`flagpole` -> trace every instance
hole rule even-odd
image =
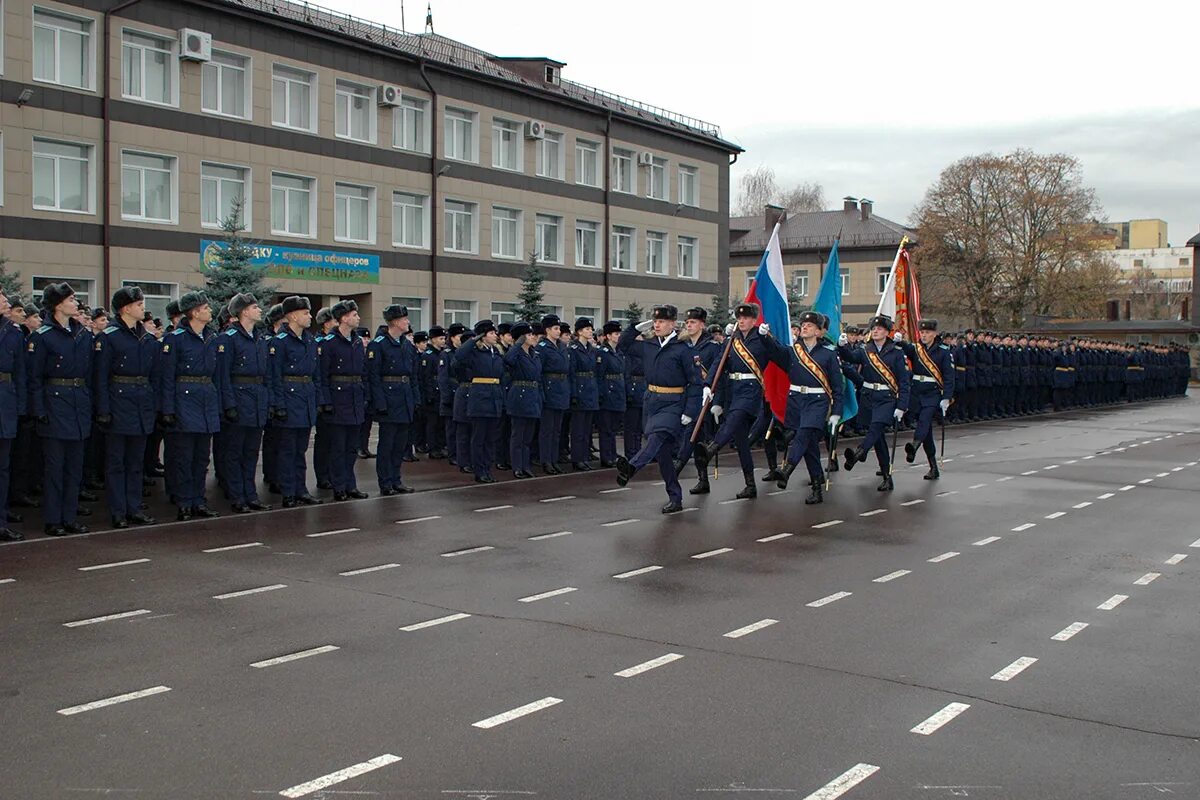
[[[876,316],[883,314],[883,307],[885,300],[891,292],[894,298],[896,279],[896,273],[901,256],[909,240],[904,234],[898,247],[891,266],[886,286],[877,307]]]

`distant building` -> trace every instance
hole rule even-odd
[[[1143,249],[1168,247],[1167,223],[1160,219],[1141,219],[1122,222],[1106,222],[1100,223],[1107,241],[1111,241],[1111,249]]]

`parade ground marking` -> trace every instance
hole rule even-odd
[[[601,523],[601,527],[614,527],[638,522],[641,520],[634,518],[629,518],[605,523]]]
[[[107,569],[138,564],[144,563],[148,563],[151,559],[145,558],[101,564],[83,567],[78,568],[78,571],[91,571]]]
[[[720,548],[692,555],[691,558],[696,559],[704,559],[729,552],[733,552],[733,548],[726,547],[724,548]]]
[[[926,560],[930,563],[939,563],[960,555],[960,552],[950,551]]]
[[[1045,519],[1050,520],[1057,519],[1061,517],[1066,515],[1067,512],[1063,511],[1057,511],[1045,516]]]
[[[339,650],[339,647],[331,645],[326,645],[257,662],[250,664],[251,667],[261,669],[318,655]]]
[[[85,626],[110,621],[140,616],[151,613],[148,609],[140,609],[138,610],[116,613],[98,617],[70,622],[62,624],[65,627],[72,628]]]
[[[1175,554],[1167,559],[1164,563],[1168,565],[1176,565],[1180,563],[1187,558],[1187,554]]]
[[[1159,478],[1168,477],[1170,474],[1170,472],[1163,472],[1162,473],[1158,473],[1155,477]]]
[[[1126,600],[1128,599],[1128,595],[1116,594],[1097,607],[1098,610],[1108,611],[1114,609]]]
[[[474,509],[474,513],[483,513],[502,510],[510,509],[514,507],[514,506],[510,504],[502,505]]]
[[[1009,481],[1013,479],[1013,476],[1006,476],[1000,478],[995,481],[998,482],[1002,482]]]
[[[937,493],[934,497],[942,497],[954,495],[959,492],[956,490],[952,490],[950,491],[946,491]]]
[[[840,591],[824,597],[806,604],[807,607],[814,608],[818,608],[827,605],[836,601],[852,595],[852,592]]]
[[[557,589],[525,597],[518,599],[518,602],[529,603],[572,592],[577,591],[576,587],[564,587]]]
[[[342,576],[355,576],[399,567],[402,565],[395,563],[389,563],[380,565],[352,570],[338,573]]]
[[[1072,465],[1076,463],[1077,463],[1078,459],[1074,459],[1064,462],[1064,464],[1068,465]]]
[[[807,796],[804,800],[835,800],[880,770],[878,766],[863,763],[859,763],[836,778],[828,784]]]
[[[1039,660],[1037,658],[1029,657],[1021,657],[1000,671],[991,676],[991,680],[1004,681],[1009,681]]]
[[[1147,585],[1149,584],[1161,576],[1161,573],[1154,572],[1150,572],[1137,579],[1134,583],[1136,585]]]
[[[1056,464],[1054,465],[1050,465],[1043,468],[1046,471],[1056,469],[1060,467],[1061,466]]]
[[[545,498],[538,501],[544,503],[552,503],[556,502],[569,500],[576,499],[576,495],[566,495],[557,497]]]
[[[216,553],[255,547],[260,547],[264,545],[260,542],[253,542],[251,543],[246,543],[201,550],[204,553]]]
[[[780,533],[777,534],[757,539],[756,541],[760,543],[766,543],[794,536],[794,534],[790,533]]]
[[[1022,476],[1029,476],[1034,474],[1039,470],[1029,470],[1021,473]]]
[[[910,501],[902,502],[900,506],[910,506],[923,503],[926,501],[923,499],[915,499]]]
[[[1089,623],[1079,622],[1075,622],[1069,626],[1051,637],[1052,640],[1062,642],[1067,641],[1083,630],[1088,627]]]
[[[1092,501],[1085,501],[1080,503],[1073,506],[1074,509],[1082,509],[1092,505]]]
[[[553,706],[563,702],[561,698],[547,697],[542,699],[494,716],[472,723],[473,727],[484,729],[493,728],[519,718]]]
[[[221,594],[213,596],[213,599],[223,600],[246,596],[254,594],[286,588],[286,584],[274,584],[260,587]]]
[[[400,761],[401,757],[390,754],[384,754],[352,766],[287,789],[280,792],[281,796],[288,798],[300,798]]]
[[[643,663],[615,673],[614,676],[625,678],[632,677],[637,675],[673,662],[682,659],[684,655],[673,653],[667,654]]]
[[[910,732],[925,735],[931,735],[952,720],[970,708],[969,704],[953,702],[942,709],[910,730]]]
[[[1013,532],[1019,532],[1024,531],[1036,526],[1036,523],[1024,523],[1012,529]]]
[[[826,522],[815,524],[811,526],[814,529],[821,529],[837,525],[842,524],[843,520],[831,520]]]
[[[1196,541],[1189,545],[1189,547],[1194,548],[1200,548],[1200,539],[1196,540]]]
[[[661,565],[651,565],[644,567],[613,575],[612,577],[616,579],[624,579],[664,569]]]
[[[410,524],[441,519],[441,516],[437,515],[431,515],[417,518],[402,520],[398,520],[394,523],[399,525]]]
[[[573,531],[560,531],[556,532],[531,536],[526,540],[533,541],[537,541],[571,535],[573,535]]]
[[[61,715],[69,716],[154,695],[171,691],[170,687],[164,686],[157,686],[79,705],[61,709],[56,712]]]
[[[978,541],[973,543],[974,546],[984,546],[999,540],[1003,537],[997,536],[990,536]]]
[[[0,584],[4,584],[13,583],[15,582],[15,579],[11,578],[3,578],[5,579],[0,579]]]
[[[724,638],[736,639],[778,623],[778,620],[767,618],[751,624],[723,634]]]
[[[1147,478],[1138,481],[1139,484],[1147,484],[1153,481],[1155,479],[1151,478]]]
[[[1131,490],[1137,487],[1135,486],[1137,485],[1126,485],[1117,490],[1123,492]]]
[[[910,570],[901,569],[873,579],[873,582],[880,583],[885,583],[912,573]]]
[[[495,549],[493,546],[479,546],[470,548],[442,553],[441,557],[449,558],[481,552],[487,551]]]
[[[465,613],[457,613],[398,628],[402,632],[411,632],[468,618],[472,615]]]
[[[975,489],[982,488],[987,484],[979,483],[981,484],[976,484],[969,487],[967,488],[971,489]]]
[[[599,491],[600,494],[616,493],[621,492],[630,491],[630,487],[619,487]]]
[[[305,534],[307,538],[315,538],[336,535],[347,533],[356,532],[360,530],[359,528],[347,528],[345,529],[340,529],[309,534]]]
[[[1097,500],[1111,499],[1114,495],[1114,493],[1107,493],[1097,496]]]
[[[865,512],[861,512],[859,516],[866,517],[886,513],[887,509],[885,508],[881,508]]]

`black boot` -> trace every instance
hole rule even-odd
[[[776,484],[778,488],[782,490],[787,488],[788,482],[797,465],[789,462],[784,465],[782,469],[778,473]]]
[[[894,488],[893,477],[889,474],[884,476],[881,482],[877,488],[878,491],[892,491]]]
[[[624,487],[633,476],[636,471],[624,456],[619,456],[616,463],[617,482],[619,486]]]
[[[764,482],[770,482],[779,481],[782,472],[776,467],[772,467],[768,471],[760,480]]]
[[[677,513],[683,510],[682,503],[672,500],[661,508],[661,512],[664,514],[668,514]]]
[[[831,456],[831,457],[827,466],[827,472],[834,472],[839,471],[839,465],[837,460],[835,456]]]
[[[705,469],[712,459],[713,451],[712,442],[697,442],[694,446],[694,458],[697,465],[698,469]]]
[[[707,475],[701,474],[697,483],[689,490],[689,494],[695,495],[706,494],[710,493],[710,485]]]
[[[865,452],[856,449],[848,448],[844,451],[845,468],[848,471],[852,470],[855,464],[865,459]]]
[[[906,462],[910,464],[914,463],[918,450],[918,446],[916,442],[907,442],[904,447]]]
[[[811,505],[818,504],[823,502],[823,481],[818,480],[813,483],[810,495],[805,500],[805,504]]]
[[[745,482],[745,488],[735,496],[738,499],[752,499],[757,497],[757,488],[753,473],[749,473],[744,476]]]
[[[930,470],[923,476],[925,480],[936,480],[940,478],[940,471],[935,459],[930,459]]]

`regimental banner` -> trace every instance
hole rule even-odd
[[[378,284],[380,280],[380,260],[377,255],[308,249],[277,245],[258,244],[249,246],[252,252],[251,264],[257,267],[267,266],[266,275],[271,278],[301,280],[314,280],[364,284]],[[207,266],[216,266],[220,251],[225,246],[222,241],[202,240],[200,246],[200,260]]]

